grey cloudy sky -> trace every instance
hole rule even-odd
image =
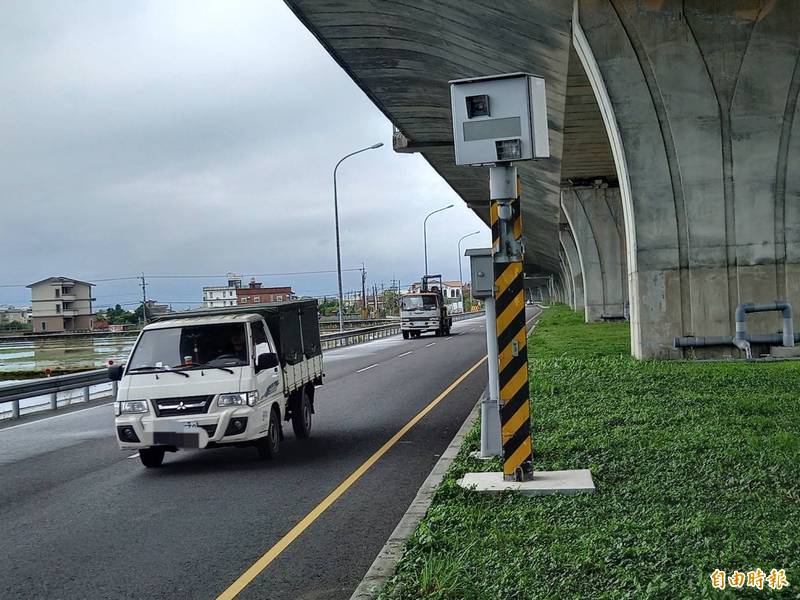
[[[456,207],[429,220],[429,271],[458,278],[457,239],[468,232],[482,231],[463,245],[489,245],[489,231],[419,155],[396,155],[391,149],[391,125],[279,0],[155,1],[6,1],[0,18],[0,285],[26,284],[51,275],[96,279],[139,275],[270,273],[335,269],[331,168],[342,155],[381,140],[385,147],[351,158],[338,169],[344,267],[367,265],[369,282],[411,281],[423,271],[422,220],[429,211],[453,202]],[[163,301],[199,301],[201,286],[221,283],[221,279],[152,279],[149,295]],[[301,294],[335,294],[335,273],[326,275],[262,278],[265,284],[292,284]],[[136,281],[100,282],[95,290],[99,304],[134,302],[140,297]],[[0,303],[24,304],[30,295],[25,288],[1,287]],[[345,288],[360,287],[359,273],[346,273]]]

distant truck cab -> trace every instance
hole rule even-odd
[[[254,446],[263,459],[277,456],[282,435],[282,421],[291,421],[296,437],[303,438],[310,436],[316,386],[322,385],[323,371],[317,302],[303,300],[248,307],[213,309],[166,315],[142,330],[125,365],[109,367],[109,378],[120,381],[114,405],[116,433],[120,449],[138,449],[141,461],[147,468],[160,466],[166,452],[186,448],[211,448],[229,446]]]
[[[449,335],[452,327],[452,318],[447,309],[442,291],[442,282],[441,275],[427,275],[422,277],[420,292],[403,295],[400,300],[401,331],[404,339],[418,337],[424,332],[433,331],[436,336]]]

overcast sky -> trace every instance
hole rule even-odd
[[[428,220],[428,270],[456,280],[458,276],[457,238],[481,230],[461,246],[488,246],[490,232],[419,155],[396,155],[391,149],[391,125],[279,0],[108,1],[4,1],[0,25],[0,284],[8,286],[57,275],[93,280],[139,275],[251,274],[330,270],[336,268],[333,216],[332,168],[342,155],[380,141],[385,147],[350,158],[338,169],[343,267],[366,265],[369,283],[410,282],[423,271],[422,221],[428,212],[453,202],[455,207]],[[222,278],[152,279],[148,296],[166,302],[200,301],[202,285],[224,284]],[[267,285],[291,284],[301,295],[335,294],[337,277],[333,274],[259,278]],[[97,282],[98,305],[135,302],[142,296],[136,281]],[[28,304],[30,291],[17,287],[1,287],[0,304]],[[345,288],[360,288],[360,274],[345,273]]]

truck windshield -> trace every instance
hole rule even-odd
[[[128,370],[154,368],[188,368],[204,365],[224,367],[248,365],[246,329],[243,323],[190,326],[148,330],[143,333],[129,361]]]
[[[435,309],[437,305],[436,297],[432,295],[424,295],[420,296],[404,296],[402,299],[402,310],[428,309]]]

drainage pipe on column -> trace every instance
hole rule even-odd
[[[783,301],[774,301],[776,302],[762,304],[744,303],[737,306],[735,314],[736,324],[736,334],[734,340],[734,344],[738,340],[747,340],[746,322],[747,314],[757,312],[767,312],[778,311],[782,312],[783,322],[782,341],[783,347],[795,347],[792,307],[790,303]]]

